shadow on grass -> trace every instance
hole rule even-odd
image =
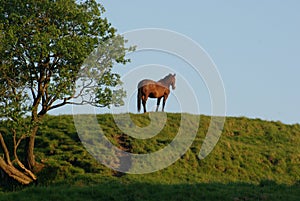
[[[277,184],[271,181],[264,181],[257,185],[242,183],[238,183],[222,184],[218,183],[196,184],[177,184],[173,185],[161,184],[131,183],[122,183],[114,181],[96,185],[89,186],[81,185],[70,186],[66,185],[62,185],[43,187],[31,187],[20,191],[14,192],[0,193],[0,201],[19,200],[27,201],[38,200],[60,200],[71,201],[82,200],[86,201],[93,200],[122,201],[129,200],[133,201],[144,200],[154,201],[161,200],[182,200],[186,201],[193,200],[219,200],[242,201],[263,200],[278,201],[276,200],[292,201],[296,201],[300,200],[299,183],[292,186],[282,185]]]

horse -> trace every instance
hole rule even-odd
[[[137,104],[137,108],[139,113],[141,109],[141,101],[144,109],[144,113],[146,113],[146,102],[148,98],[157,98],[157,104],[156,111],[157,113],[160,103],[162,97],[163,99],[162,113],[163,111],[164,113],[164,109],[166,101],[170,92],[170,86],[172,86],[172,89],[175,90],[175,78],[176,74],[171,75],[173,74],[170,73],[170,74],[166,76],[158,81],[157,82],[152,80],[146,79],[143,80],[138,83]]]

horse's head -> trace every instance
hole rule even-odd
[[[171,85],[173,90],[175,90],[176,87],[175,86],[176,79],[175,78],[176,74],[172,74],[174,75],[170,74],[170,85]]]
[[[173,91],[176,87],[175,86],[176,79],[175,78],[176,74],[173,74],[173,76],[170,72],[170,74],[166,76],[162,79],[158,81],[158,82],[162,83],[165,87],[169,88],[169,86],[172,86]]]

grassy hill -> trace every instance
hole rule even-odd
[[[121,174],[102,165],[86,151],[76,132],[72,116],[48,116],[41,127],[36,142],[36,159],[46,165],[40,174],[37,186],[11,192],[0,193],[0,200],[148,200],[255,200],[300,200],[300,125],[286,125],[279,122],[269,122],[258,119],[238,118],[226,118],[223,132],[215,148],[204,160],[199,160],[197,156],[207,131],[210,121],[210,117],[201,115],[198,133],[192,145],[182,157],[169,167],[153,173],[136,175],[128,174]],[[167,122],[159,134],[147,140],[135,139],[126,135],[116,126],[113,116],[109,114],[96,116],[106,136],[112,143],[124,150],[140,154],[158,151],[168,145],[177,134],[182,114],[167,113]],[[129,114],[134,123],[142,127],[150,124],[149,114]],[[188,115],[192,122],[194,115]],[[91,138],[92,143],[98,139]],[[9,186],[16,189],[15,184]],[[191,127],[198,126],[191,123]]]

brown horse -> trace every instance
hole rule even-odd
[[[162,79],[156,82],[152,80],[147,79],[143,80],[138,83],[138,87],[137,102],[138,112],[140,112],[141,106],[141,101],[144,109],[144,113],[146,113],[146,102],[148,98],[157,98],[157,104],[156,111],[158,111],[159,106],[161,99],[162,98],[163,98],[163,102],[162,111],[164,111],[165,103],[167,99],[170,92],[170,91],[169,87],[172,86],[173,91],[175,88],[175,78],[176,74],[172,75],[173,74],[168,75]]]

